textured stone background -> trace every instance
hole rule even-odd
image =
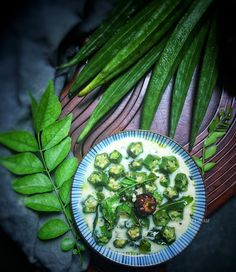
[[[49,79],[55,78],[55,68],[57,48],[66,34],[73,28],[82,31],[90,31],[95,28],[111,8],[113,1],[90,1],[76,0],[66,1],[58,0],[46,1],[42,0],[40,1],[27,1],[17,13],[13,20],[6,25],[1,34],[0,53],[1,64],[0,67],[1,99],[0,114],[1,118],[0,131],[22,128],[30,128],[30,113],[28,93],[30,91],[38,98],[46,86]],[[0,172],[1,179],[0,186],[0,225],[9,236],[19,244],[31,263],[35,263],[51,271],[80,271],[79,257],[72,256],[71,252],[65,253],[61,252],[59,246],[59,240],[44,242],[39,241],[36,237],[38,227],[45,218],[40,217],[35,213],[25,208],[22,204],[21,197],[11,190],[10,183],[13,178],[11,174],[1,167]],[[62,89],[64,77],[60,77],[56,79],[57,93]],[[1,148],[1,155],[9,153]],[[84,265],[88,264],[86,255]]]
[[[18,128],[30,128],[28,91],[39,97],[46,85],[48,80],[55,77],[55,66],[58,47],[65,36],[72,41],[79,33],[91,31],[109,11],[114,1],[105,0],[99,1],[72,0],[68,1],[58,0],[32,0],[24,2],[23,8],[18,11],[16,16],[1,30],[0,57],[1,62],[0,69],[1,94],[0,119],[0,131]],[[45,219],[27,209],[22,205],[20,197],[10,189],[10,183],[13,176],[1,167],[0,172],[1,179],[0,184],[0,226],[21,248],[30,262],[38,265],[51,272],[70,272],[82,270],[77,257],[67,253],[61,253],[58,240],[43,243],[36,238],[36,234],[39,224]],[[204,224],[198,236],[188,249],[179,256],[168,263],[168,271],[176,272],[181,271],[204,271],[234,271],[236,246],[236,219],[235,215],[236,205],[236,198],[228,203],[208,221]],[[65,79],[63,75],[56,78],[57,93],[59,93]],[[61,46],[63,52],[70,54],[73,47],[64,52],[66,41]],[[0,263],[1,271],[9,271],[6,267],[2,268]],[[1,154],[8,154],[5,150],[1,148]]]

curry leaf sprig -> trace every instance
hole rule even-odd
[[[214,156],[217,151],[217,147],[216,143],[219,139],[225,135],[230,125],[230,121],[232,117],[232,108],[226,108],[225,110],[221,110],[214,120],[211,123],[208,129],[208,135],[204,141],[202,149],[202,157],[200,158],[194,156],[194,159],[199,168],[201,169],[202,175],[214,168],[216,164],[217,163],[212,161],[208,162],[205,162],[210,159]]]
[[[44,223],[40,228],[38,232],[38,238],[42,240],[47,240],[57,238],[70,232],[70,235],[64,236],[61,242],[61,250],[66,251],[73,250],[74,254],[79,254],[83,248],[79,241],[79,238],[74,228],[69,205],[70,201],[70,191],[72,179],[78,165],[77,158],[68,156],[71,148],[71,139],[68,135],[71,127],[72,117],[72,113],[63,118],[59,118],[61,111],[61,106],[57,96],[55,95],[53,82],[50,81],[47,88],[41,98],[38,104],[32,96],[32,112],[35,135],[25,131],[13,131],[0,134],[0,143],[17,153],[0,159],[0,163],[11,172],[19,177],[14,180],[11,187],[18,193],[25,195],[24,202],[25,206],[37,212],[53,213],[53,216]]]

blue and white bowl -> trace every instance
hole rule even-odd
[[[204,183],[202,177],[198,168],[191,156],[178,144],[169,138],[159,134],[148,131],[138,130],[134,131],[124,131],[110,136],[104,139],[93,147],[83,159],[80,164],[75,175],[72,187],[71,200],[72,210],[75,221],[76,224],[80,233],[90,247],[111,261],[121,264],[136,267],[153,266],[165,262],[178,254],[186,248],[191,242],[197,233],[203,220],[205,209],[205,205],[206,201]],[[121,140],[126,139],[130,142],[137,138],[137,141],[141,139],[151,141],[163,146],[167,146],[172,150],[174,154],[179,155],[184,161],[188,169],[195,186],[195,199],[194,212],[187,230],[172,244],[155,253],[135,255],[126,254],[121,252],[114,251],[104,246],[97,245],[87,224],[85,221],[83,212],[81,211],[80,204],[84,180],[89,167],[97,154],[102,153],[104,148],[116,141],[118,145]]]

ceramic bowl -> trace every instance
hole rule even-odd
[[[124,265],[136,267],[153,266],[167,261],[183,251],[192,241],[199,229],[204,217],[205,209],[205,203],[206,199],[205,194],[205,189],[203,180],[199,170],[191,156],[178,144],[169,138],[149,131],[136,130],[134,131],[124,131],[110,136],[104,139],[93,147],[90,150],[80,163],[74,178],[71,195],[71,200],[72,210],[75,222],[81,235],[90,247],[94,249],[95,251],[111,261]],[[186,231],[172,244],[155,253],[135,255],[126,254],[112,250],[104,246],[97,245],[87,224],[85,221],[83,213],[81,209],[81,199],[83,183],[89,166],[97,154],[102,152],[107,146],[115,142],[118,150],[119,146],[119,142],[124,139],[130,142],[144,139],[158,144],[163,146],[167,146],[172,150],[174,154],[178,154],[184,161],[189,170],[191,178],[194,182],[195,188],[195,209],[189,225]]]

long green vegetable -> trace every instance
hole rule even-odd
[[[101,99],[98,104],[94,110],[83,131],[79,134],[78,142],[82,141],[86,137],[93,127],[95,125],[119,102],[135,85],[140,80],[156,61],[164,47],[167,40],[166,36],[159,44],[154,47],[141,59],[132,67],[125,73],[113,82],[108,88],[103,95]]]
[[[212,95],[214,87],[216,83],[218,75],[218,57],[217,59],[219,49],[218,45],[217,22],[217,16],[215,16],[211,23],[210,30],[206,45],[202,66],[201,68],[199,82],[196,96],[194,109],[193,113],[192,126],[190,138],[190,150],[193,146],[201,124],[204,117]]]
[[[86,82],[92,79],[103,69],[107,62],[111,60],[118,52],[122,48],[129,42],[132,40],[139,26],[143,24],[151,14],[155,12],[155,11],[158,6],[158,1],[153,1],[147,5],[144,9],[139,12],[127,23],[110,39],[105,44],[91,59],[88,63],[76,78],[71,87],[69,91],[69,97],[73,96],[74,94],[78,92],[78,88],[82,87]]]
[[[174,86],[173,90],[172,99],[170,110],[170,121],[169,136],[173,139],[178,124],[183,107],[187,94],[192,78],[195,68],[199,61],[206,36],[209,25],[208,23],[204,23],[201,28],[199,32],[197,33],[185,55],[178,68]]]
[[[193,37],[193,31],[203,15],[204,15],[213,0],[198,0],[200,1],[195,1],[177,25],[170,38],[158,62],[155,67],[147,90],[145,95],[144,102],[142,109],[140,128],[144,129],[150,129],[151,125],[162,96],[167,85],[174,73],[183,56],[184,49],[190,42]]]
[[[62,65],[57,68],[66,68],[80,63],[88,58],[92,54],[104,45],[105,42],[113,35],[114,35],[114,31],[119,31],[119,28],[127,22],[128,18],[138,10],[143,3],[143,0],[120,0],[110,15],[99,27],[90,37],[76,55],[67,63]]]
[[[144,54],[167,32],[162,30],[167,27],[167,22],[166,20],[170,15],[177,7],[182,0],[175,0],[177,1],[169,0],[161,0],[155,12],[150,15],[149,18],[146,18],[145,22],[137,28],[135,34],[132,39],[132,42],[127,43],[123,48],[120,48],[119,52],[110,60],[100,72],[79,94],[79,96],[83,96],[100,86],[109,80],[113,78],[122,72],[132,64]],[[165,24],[161,24],[164,22],[165,20]]]

